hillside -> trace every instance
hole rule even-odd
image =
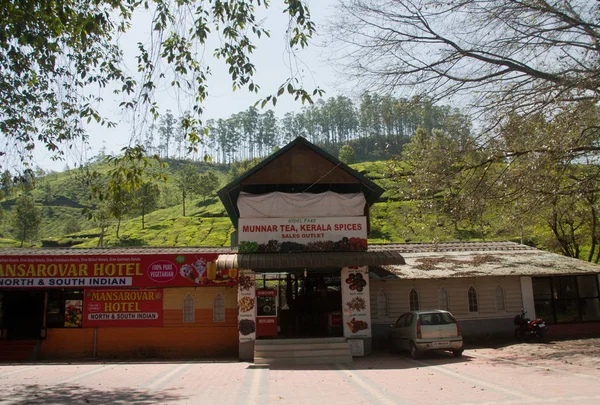
[[[231,234],[234,230],[222,204],[216,196],[205,199],[194,197],[187,202],[187,215],[183,216],[180,195],[173,183],[161,184],[160,208],[145,216],[145,229],[142,229],[141,216],[125,218],[121,224],[119,238],[116,237],[116,221],[109,226],[104,238],[104,246],[229,246]],[[481,230],[462,223],[458,230],[448,221],[435,215],[420,213],[414,201],[403,201],[399,187],[385,178],[385,162],[362,162],[351,166],[386,189],[381,202],[374,204],[371,210],[371,231],[369,235],[369,243],[450,241],[455,240],[482,240]],[[75,172],[52,173],[39,179],[33,194],[42,212],[42,226],[39,240],[34,246],[58,246],[97,247],[100,230],[82,214],[83,208],[89,205],[85,191],[79,183]],[[485,239],[517,240],[518,232],[514,229],[508,229],[502,225],[502,218],[490,218]],[[8,221],[2,221],[0,228],[0,246],[20,246],[19,242],[11,239]],[[219,169],[221,186],[229,180],[222,165]],[[8,211],[5,215],[10,215],[11,199],[3,203]],[[532,235],[534,230],[527,230],[526,234]]]

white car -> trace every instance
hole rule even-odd
[[[392,350],[409,350],[412,358],[418,358],[423,352],[431,350],[440,350],[451,351],[456,358],[462,356],[463,350],[463,341],[458,321],[454,318],[450,312],[442,310],[422,310],[420,311],[411,311],[400,316],[394,325],[391,325],[392,329],[390,334]]]

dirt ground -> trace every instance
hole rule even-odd
[[[600,369],[600,338],[587,338],[585,339],[552,340],[542,343],[533,342],[521,343],[504,343],[485,345],[481,346],[477,345],[473,345],[473,349],[476,353],[479,347],[483,348],[485,347],[495,349],[498,357],[508,360],[523,361],[545,360],[550,361],[557,361],[577,366]]]

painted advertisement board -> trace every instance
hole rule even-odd
[[[85,301],[83,317],[83,327],[160,327],[163,323],[163,289],[133,290],[121,289],[117,290],[95,289],[85,289]]]
[[[348,338],[365,337],[371,337],[370,297],[369,290],[369,280],[368,267],[362,266],[353,268],[345,267],[341,269],[342,291],[343,319],[344,336]]]
[[[243,270],[239,276],[238,295],[238,322],[239,340],[241,343],[246,342],[253,342],[256,338],[256,304],[255,273],[249,270]]]
[[[217,254],[176,254],[108,255],[20,256],[0,256],[0,288],[77,288],[88,287],[97,288],[134,287],[179,287],[202,286],[232,286],[237,284],[237,269],[217,270],[216,265]]]
[[[238,230],[238,252],[243,253],[276,252],[329,251],[367,251],[367,224],[365,215],[356,217],[300,218],[240,218]]]

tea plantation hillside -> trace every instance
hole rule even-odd
[[[182,201],[171,172],[168,181],[160,184],[160,195],[159,208],[146,215],[143,230],[141,216],[127,217],[122,220],[118,239],[116,234],[117,222],[112,220],[105,233],[102,246],[229,246],[231,233],[234,229],[220,200],[214,195],[206,199],[194,196],[186,202],[186,217],[182,213]],[[383,187],[386,191],[379,202],[373,205],[371,211],[371,229],[369,236],[369,243],[433,242],[460,240],[477,240],[486,239],[517,240],[518,231],[504,226],[503,218],[491,216],[487,221],[485,232],[470,224],[463,224],[457,229],[448,220],[433,214],[421,212],[418,202],[407,200],[404,187],[393,183],[385,177],[385,162],[363,162],[351,166]],[[83,213],[94,209],[94,202],[78,179],[76,171],[49,174],[37,180],[33,195],[42,215],[42,222],[39,237],[31,246],[57,247],[61,246],[84,247],[97,247],[101,229]],[[3,201],[5,212],[0,231],[0,247],[20,246],[20,241],[16,241],[11,235],[10,215],[14,198]],[[221,187],[231,179],[224,167],[216,167]],[[527,229],[527,235],[540,234],[542,230]]]

